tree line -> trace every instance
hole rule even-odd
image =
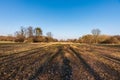
[[[108,35],[101,35],[101,30],[99,29],[92,29],[91,32],[93,34],[89,34],[83,35],[84,36],[77,38],[79,39],[72,39],[62,40],[58,40],[53,38],[53,34],[51,32],[47,32],[45,37],[43,34],[43,32],[41,28],[39,27],[34,28],[31,26],[30,26],[26,28],[24,27],[20,27],[20,30],[16,31],[14,36],[9,35],[7,36],[0,36],[0,41],[7,41],[22,42],[27,42],[25,43],[30,42],[58,42],[56,41],[65,42],[75,42],[80,43],[95,44],[120,44],[120,35],[116,35],[112,36]]]
[[[15,36],[0,36],[0,41],[8,41],[21,42],[27,42],[25,43],[30,42],[54,42],[58,40],[56,39],[54,39],[52,33],[51,32],[47,32],[45,37],[43,34],[43,32],[41,28],[39,27],[34,28],[31,26],[30,26],[26,28],[24,27],[20,27],[20,30],[16,31],[14,35]]]
[[[120,35],[112,35],[114,36],[106,35],[101,35],[101,30],[99,29],[94,29],[90,32],[93,34],[88,34],[84,35],[78,39],[70,39],[66,41],[73,42],[83,43],[92,44],[120,44]]]

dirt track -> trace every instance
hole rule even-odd
[[[0,80],[119,80],[120,78],[120,54],[119,49],[106,47],[89,45],[68,44],[54,44],[52,45],[46,46],[29,50],[16,53],[14,53],[7,55],[0,55]]]

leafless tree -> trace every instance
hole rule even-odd
[[[100,35],[101,31],[98,29],[93,29],[92,32],[92,34],[96,36]]]
[[[46,33],[47,37],[48,37],[52,38],[53,36],[51,32],[48,32]]]
[[[98,29],[94,29],[90,32],[93,34],[94,38],[94,42],[97,43],[98,39],[97,41],[99,34],[100,36],[101,31]]]
[[[33,37],[33,33],[34,31],[32,26],[29,26],[27,29],[27,36],[30,37],[28,38]]]
[[[21,27],[20,31],[17,31],[15,32],[16,40],[14,41],[19,42],[24,42],[26,35],[26,29],[23,27]]]

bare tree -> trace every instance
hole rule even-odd
[[[33,37],[33,33],[34,31],[32,26],[29,26],[27,29],[27,36],[30,37],[28,38]]]
[[[47,37],[48,37],[52,38],[53,36],[51,32],[48,32],[46,33]]]
[[[21,36],[26,37],[26,29],[25,28],[21,26],[20,33]]]
[[[23,27],[21,27],[20,31],[17,31],[15,32],[16,40],[14,41],[19,42],[24,42],[26,35],[26,29]]]
[[[100,35],[101,31],[98,29],[93,29],[92,32],[92,34],[96,36]]]
[[[94,29],[90,32],[93,34],[94,38],[94,42],[97,43],[98,39],[99,34],[100,36],[101,31],[98,29]]]

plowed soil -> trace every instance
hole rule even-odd
[[[18,44],[11,45],[11,47],[9,43],[9,47],[5,45],[3,50],[3,46],[0,46],[0,80],[120,80],[120,48],[118,47],[114,47],[91,45],[72,44],[66,43],[68,44],[61,44],[55,43],[57,44],[52,44],[46,43],[47,45],[43,46],[43,44],[39,44],[40,46],[37,44],[30,44],[25,46],[22,44],[24,46],[16,47],[12,47],[18,45]],[[32,46],[32,48],[24,49],[25,48],[29,47],[27,46]],[[18,51],[14,52],[16,51],[14,50],[20,50]],[[37,47],[33,47],[36,46],[37,45]],[[22,49],[22,50],[20,49],[21,47]]]

